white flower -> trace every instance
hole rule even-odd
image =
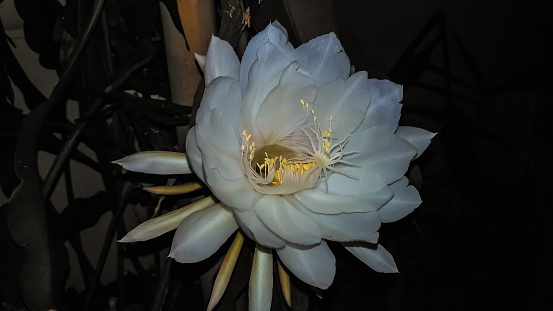
[[[357,72],[350,76],[350,62],[335,34],[320,36],[294,49],[288,41],[286,30],[277,21],[251,39],[240,63],[230,44],[213,36],[205,61],[206,90],[196,119],[196,126],[189,131],[186,147],[188,164],[210,189],[220,203],[192,213],[184,212],[174,238],[170,256],[181,262],[196,262],[208,258],[239,228],[258,244],[252,282],[260,281],[264,289],[249,294],[254,297],[249,307],[267,309],[271,304],[256,296],[270,295],[272,284],[272,265],[268,265],[273,249],[286,267],[299,278],[308,284],[324,289],[331,285],[335,272],[335,259],[325,241],[377,243],[380,223],[395,221],[412,212],[421,202],[417,190],[408,184],[405,174],[410,162],[425,150],[434,134],[418,128],[398,126],[401,107],[402,87],[386,80],[367,79],[367,72]],[[392,257],[381,245],[373,247],[347,245],[347,249],[378,272],[398,272]],[[149,173],[163,172],[167,162],[161,159],[158,166]],[[126,159],[126,163],[142,162]]]

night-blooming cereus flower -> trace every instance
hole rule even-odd
[[[220,295],[218,287],[225,287],[242,243],[242,232],[257,243],[250,283],[250,310],[269,310],[271,301],[273,249],[285,268],[307,283],[325,290],[331,284],[335,273],[335,259],[327,244],[327,240],[340,242],[357,257],[378,272],[398,272],[392,257],[378,242],[378,230],[382,222],[393,222],[412,212],[422,202],[417,191],[404,176],[411,160],[419,156],[428,146],[433,134],[423,129],[398,126],[401,107],[402,87],[386,80],[367,79],[367,72],[350,73],[350,62],[334,33],[320,36],[294,49],[288,41],[286,30],[275,21],[252,38],[240,62],[229,43],[213,37],[205,60],[206,89],[196,120],[196,126],[189,130],[186,147],[187,157],[182,158],[205,183],[220,203],[208,198],[194,205],[154,219],[132,231],[123,241],[141,240],[172,229],[180,222],[174,238],[170,256],[183,263],[202,261],[213,254],[237,229],[241,229],[224,261],[210,305],[211,309]],[[155,155],[147,156],[150,161],[159,160],[157,166],[152,166],[149,172],[157,173],[176,163]],[[126,158],[120,164],[125,165],[143,161]],[[285,269],[279,270],[286,279]]]

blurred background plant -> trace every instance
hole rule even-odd
[[[186,129],[191,126],[203,92],[202,78],[191,52],[205,54],[212,31],[240,51],[250,37],[276,18],[287,28],[294,47],[320,34],[336,31],[356,70],[367,70],[370,77],[388,78],[405,86],[402,125],[412,125],[440,132],[425,155],[414,163],[409,178],[420,190],[424,202],[410,217],[381,228],[381,240],[395,257],[401,275],[377,274],[337,246],[332,248],[337,257],[337,276],[332,286],[321,294],[292,278],[292,310],[408,310],[545,309],[553,305],[549,294],[553,289],[551,208],[551,156],[552,132],[547,125],[551,115],[553,16],[550,2],[534,0],[522,7],[493,1],[452,2],[360,1],[223,0],[219,1],[155,0],[134,1],[122,0],[12,0],[24,24],[24,41],[36,54],[42,67],[54,70],[60,78],[48,94],[38,89],[16,56],[19,50],[0,22],[0,185],[8,200],[0,209],[0,296],[4,310],[204,310],[209,296],[211,283],[226,246],[205,262],[183,265],[165,259],[173,233],[149,241],[128,246],[114,243],[136,224],[209,194],[205,187],[186,195],[161,198],[141,190],[143,185],[200,182],[189,176],[152,176],[122,171],[110,161],[141,150],[182,150]],[[245,245],[229,287],[216,310],[244,310],[247,305],[247,287],[252,245]],[[272,310],[288,310],[278,293],[273,298]]]

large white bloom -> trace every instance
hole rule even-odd
[[[350,62],[334,33],[320,36],[295,49],[288,41],[286,30],[276,21],[254,37],[248,45],[241,62],[227,42],[213,36],[205,61],[206,88],[196,120],[196,126],[189,131],[186,144],[187,160],[191,168],[208,186],[220,203],[179,217],[183,220],[176,231],[170,256],[181,262],[196,262],[208,258],[239,228],[258,244],[257,257],[270,260],[272,248],[287,268],[304,282],[323,289],[331,285],[335,272],[335,259],[325,240],[344,242],[360,241],[377,245],[380,223],[395,221],[412,212],[421,202],[417,190],[408,184],[405,174],[410,162],[426,149],[433,134],[418,128],[398,126],[401,107],[402,87],[386,80],[367,79],[367,72],[350,73]],[[372,268],[381,272],[397,272],[392,256],[381,245],[366,247],[359,243],[346,248]],[[156,173],[177,162],[162,160],[156,168],[147,171]],[[119,164],[138,162],[124,159]],[[264,268],[254,266],[254,272]],[[159,159],[156,154],[148,159]]]

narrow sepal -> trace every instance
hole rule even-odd
[[[255,249],[249,285],[249,310],[262,311],[267,311],[271,308],[273,284],[273,261],[272,250],[264,247],[262,245],[258,244]]]
[[[111,162],[120,165],[127,170],[149,174],[167,175],[178,174],[189,174],[191,173],[185,153],[162,151],[145,151],[130,155],[118,160]]]
[[[176,229],[183,220],[190,215],[195,212],[202,210],[215,204],[215,203],[212,197],[208,197],[176,210],[151,219],[139,225],[129,232],[119,241],[124,243],[142,241],[148,240],[154,238],[172,230]]]
[[[195,183],[186,183],[186,184],[171,186],[164,186],[144,187],[143,189],[149,192],[154,194],[167,195],[176,195],[185,194],[202,188],[201,184]]]
[[[288,273],[284,268],[280,262],[279,260],[278,263],[278,267],[279,277],[282,293],[285,301],[289,308],[291,308],[291,293],[290,278]]]
[[[345,248],[353,254],[359,259],[371,268],[377,272],[388,273],[397,273],[399,272],[396,265],[392,255],[380,244],[378,244],[376,249],[373,249],[366,246],[351,246],[346,243],[344,243]]]
[[[215,280],[209,303],[207,309],[209,311],[213,310],[220,300],[224,293],[230,280],[233,271],[242,247],[244,241],[244,237],[242,233],[238,231],[231,246],[230,247],[222,263],[218,273]]]

